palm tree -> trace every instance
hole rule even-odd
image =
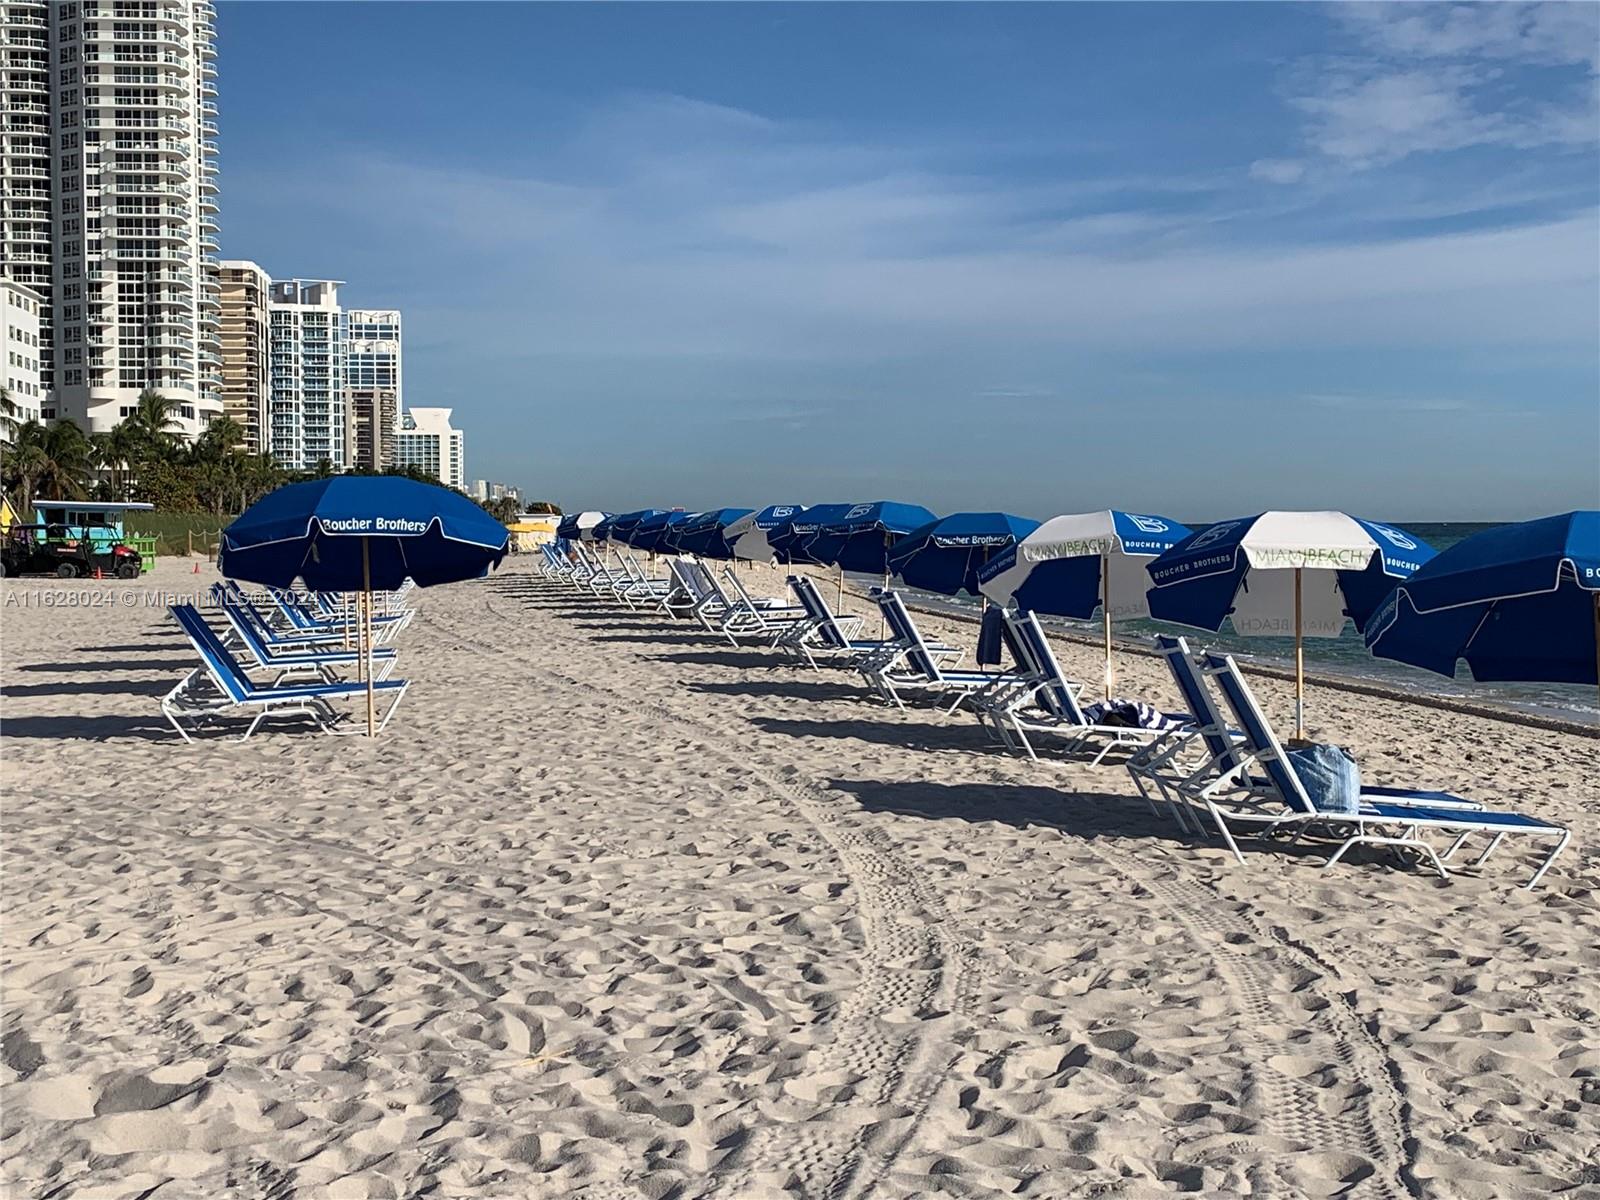
[[[98,465],[110,475],[109,481],[113,500],[126,500],[132,465],[138,460],[145,445],[142,435],[130,418],[121,422],[107,433],[94,435],[97,451]]]
[[[177,399],[169,398],[151,389],[144,389],[137,398],[134,412],[122,423],[131,425],[143,444],[143,448],[149,457],[167,458],[179,441],[180,423],[176,416],[180,403]]]
[[[8,476],[13,480],[19,502],[31,507],[34,499],[80,499],[88,493],[86,485],[93,472],[91,443],[79,426],[70,420],[62,419],[48,427],[32,420],[19,427],[9,455]]]

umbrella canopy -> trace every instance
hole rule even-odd
[[[1458,658],[1465,658],[1476,680],[1600,684],[1600,511],[1587,510],[1504,526],[1478,533],[1444,551],[1399,585],[1366,625],[1366,643],[1373,654],[1453,676]]]
[[[1145,564],[1190,534],[1190,529],[1166,517],[1106,510],[1057,516],[1039,526],[1011,551],[997,556],[979,573],[982,594],[1001,605],[1087,620],[1100,608],[1112,621],[1149,615],[1145,590],[1150,586]]]
[[[805,508],[800,505],[771,505],[739,518],[729,524],[723,536],[734,557],[751,561],[769,561],[777,557],[777,552],[769,540],[769,536],[788,524],[793,517]]]
[[[1057,516],[1041,525],[1012,549],[989,563],[979,575],[982,594],[1002,605],[1087,620],[1099,608],[1103,627],[1105,696],[1111,700],[1113,690],[1112,621],[1148,615],[1146,563],[1191,533],[1184,525],[1160,516],[1105,510]]]
[[[663,511],[658,509],[648,508],[618,515],[601,524],[600,528],[605,530],[605,536],[608,540],[628,543],[633,532],[640,522]]]
[[[673,534],[678,552],[695,554],[706,558],[730,559],[735,556],[726,536],[729,526],[741,518],[753,514],[754,510],[742,508],[725,508],[701,512],[676,528]]]
[[[680,511],[665,511],[657,510],[639,521],[625,537],[629,544],[636,549],[652,553],[661,552],[661,540],[669,527],[679,524],[688,518],[690,514]]]
[[[224,576],[273,587],[290,587],[298,577],[312,591],[361,592],[368,735],[375,736],[374,685],[370,620],[372,590],[395,590],[409,577],[422,587],[484,576],[503,559],[509,544],[509,532],[477,503],[450,489],[397,476],[339,476],[289,485],[262,497],[225,529],[218,564]]]
[[[256,502],[224,530],[218,566],[227,577],[274,587],[290,587],[298,577],[311,590],[347,592],[396,589],[409,577],[421,587],[484,576],[505,555],[510,537],[506,528],[475,502],[450,489],[397,476],[339,476],[283,486]]]
[[[817,565],[829,565],[809,554],[808,545],[825,525],[842,518],[857,506],[850,504],[821,504],[807,507],[796,512],[791,517],[768,532],[766,539],[779,562]]]
[[[685,512],[676,514],[683,519],[668,522],[655,538],[655,552],[659,554],[676,554],[684,553],[681,546],[682,535],[686,527],[704,514],[697,512]]]
[[[565,514],[557,525],[556,536],[570,540],[595,540],[594,529],[611,514],[592,510],[577,513]]]
[[[950,514],[912,531],[896,542],[888,560],[889,571],[908,586],[939,594],[978,593],[978,570],[1040,528],[1037,521],[1001,512],[970,512]]]
[[[803,548],[808,557],[822,564],[837,564],[842,570],[883,575],[887,573],[889,553],[895,543],[912,531],[936,520],[935,514],[921,506],[889,501],[878,501],[851,506],[842,516],[821,524],[816,534]]]
[[[1296,736],[1303,736],[1303,636],[1339,637],[1347,616],[1361,629],[1400,579],[1407,578],[1435,555],[1430,546],[1402,530],[1334,512],[1275,511],[1218,523],[1189,536],[1148,564],[1150,613],[1155,618],[1215,631],[1230,617],[1236,633],[1248,636],[1294,636],[1296,645]]]

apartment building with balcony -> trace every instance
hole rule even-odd
[[[51,96],[50,5],[40,0],[0,0],[0,157],[0,275],[28,289],[41,303],[39,315],[39,384],[47,397],[51,382],[51,283],[53,194]]]
[[[217,214],[215,11],[208,0],[64,0],[49,5],[52,206],[50,354],[45,358],[53,397],[45,416],[71,418],[91,432],[109,430],[131,411],[140,392],[150,388],[176,400],[178,428],[192,438],[222,409]]]
[[[416,467],[432,475],[443,484],[465,491],[464,436],[450,424],[452,408],[410,408],[402,413],[400,429],[396,441],[396,465]]]
[[[220,264],[220,333],[222,364],[221,400],[224,412],[244,429],[244,447],[250,454],[265,453],[269,448],[271,323],[269,317],[271,281],[264,269],[249,260],[223,260]]]
[[[338,298],[339,280],[272,280],[268,310],[270,341],[268,428],[268,450],[281,466],[294,470],[315,470],[324,459],[338,470],[350,465],[346,449],[345,324]]]
[[[347,337],[345,371],[348,427],[346,440],[351,466],[378,470],[395,465],[395,448],[403,402],[402,379],[402,316],[397,310],[351,309],[346,314]]]

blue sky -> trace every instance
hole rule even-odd
[[[1600,503],[1600,170],[1599,8],[1587,5],[631,5],[226,3],[219,12],[224,255],[258,260],[272,275],[343,278],[347,303],[404,310],[407,402],[454,406],[473,475],[515,482],[570,509],[903,499],[941,510],[1002,508],[1035,516],[1113,506],[1202,520],[1268,508],[1335,507],[1389,520],[1516,518]]]

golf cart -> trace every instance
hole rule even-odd
[[[0,545],[0,574],[8,577],[24,575],[53,575],[63,578],[93,577],[98,569],[103,577],[136,579],[142,571],[142,558],[138,552],[120,541],[117,532],[110,527],[91,525],[71,528],[59,523],[29,525],[12,524]]]

